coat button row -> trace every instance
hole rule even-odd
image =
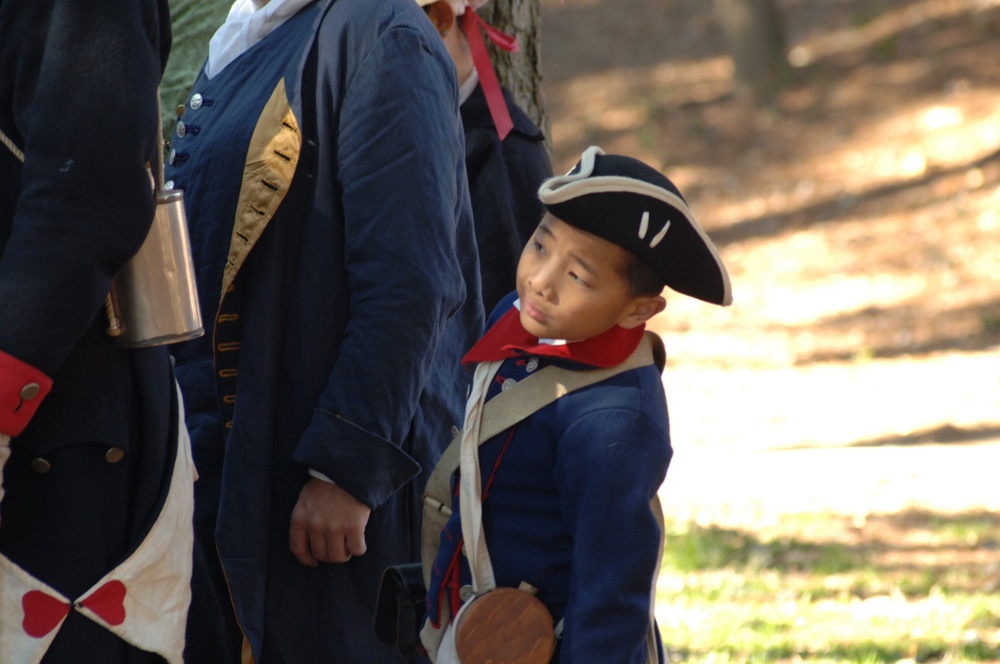
[[[52,467],[52,463],[48,460],[42,457],[38,457],[30,461],[30,467],[36,474],[45,474],[51,471]],[[110,464],[115,464],[121,461],[125,456],[125,451],[117,447],[110,447],[104,454],[105,461]]]

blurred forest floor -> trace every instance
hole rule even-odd
[[[722,310],[675,294],[654,327],[666,340],[669,361],[665,376],[676,456],[661,495],[671,518],[755,529],[797,511],[849,516],[829,522],[856,545],[911,536],[874,515],[919,511],[1000,513],[996,476],[1000,460],[1000,0],[780,0],[793,67],[788,83],[770,105],[753,105],[733,97],[730,62],[709,2],[695,0],[542,0],[542,65],[556,172],[566,171],[589,144],[640,157],[674,179],[719,248],[733,281],[734,305]],[[1000,554],[993,546],[978,563],[1000,568]]]

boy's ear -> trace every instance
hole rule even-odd
[[[447,0],[437,0],[437,1],[425,7],[427,15],[439,33],[443,37],[453,27],[456,21],[456,17],[453,8]]]
[[[618,325],[623,328],[630,329],[637,327],[664,310],[666,306],[666,301],[664,297],[660,295],[654,296],[641,296],[634,298],[630,313]]]

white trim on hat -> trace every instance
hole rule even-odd
[[[691,212],[685,201],[679,196],[664,188],[638,179],[620,176],[593,176],[596,157],[606,153],[598,146],[591,146],[582,155],[578,164],[579,169],[562,176],[552,177],[543,182],[538,191],[539,200],[547,206],[566,202],[585,195],[617,192],[643,195],[665,203],[684,215],[690,225],[698,234],[718,266],[724,282],[724,299],[721,306],[728,306],[732,301],[730,278],[716,247]],[[648,212],[640,221],[639,237],[643,239],[648,228]],[[650,248],[655,247],[663,238],[669,228],[669,223],[653,238]]]
[[[655,185],[631,178],[617,176],[579,177],[575,175],[549,179],[543,183],[539,191],[539,199],[546,205],[562,203],[585,195],[614,192],[630,193],[644,195],[666,203],[683,214],[693,229],[697,232],[719,266],[724,283],[726,297],[721,306],[728,306],[732,301],[730,278],[716,247],[702,227],[696,220],[683,199],[669,191]],[[669,224],[652,240],[651,248],[656,246],[665,234]],[[593,162],[589,169],[593,170]]]
[[[595,176],[579,179],[574,176],[574,180],[569,182],[554,182],[554,180],[564,180],[568,175],[561,178],[552,178],[544,182],[539,190],[539,197],[544,204],[559,204],[589,194],[619,192],[643,195],[666,203],[682,212],[691,222],[696,223],[690,210],[682,198],[664,188],[633,178],[618,176]]]
[[[550,184],[550,188],[554,189],[564,184],[587,178],[592,174],[597,156],[606,154],[599,146],[591,146],[584,151],[578,163],[580,168],[577,172],[573,172],[576,166],[565,175],[553,177],[543,183],[543,187]],[[540,188],[539,195],[543,191]]]

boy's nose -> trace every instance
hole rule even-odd
[[[529,281],[529,284],[536,293],[548,300],[551,300],[554,294],[553,283],[550,272],[543,268],[538,270]]]

